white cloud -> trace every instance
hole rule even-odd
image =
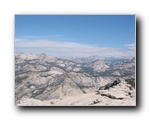
[[[123,46],[131,47],[135,47],[135,46],[134,42],[133,44],[126,44]]]
[[[27,39],[35,39],[33,38],[37,39],[50,38],[54,38],[63,37],[63,35],[47,35],[45,36],[23,36],[20,38]]]
[[[82,44],[81,43],[69,42],[52,41],[46,40],[36,40],[16,39],[15,42],[16,51],[18,52],[33,53],[44,53],[55,56],[86,56],[97,55],[105,57],[108,56],[118,57],[123,56],[134,56],[134,49],[130,49],[126,48],[127,49],[119,48],[102,48],[96,47],[92,45]]]
[[[134,44],[126,44],[126,46],[132,47],[136,45]]]
[[[129,49],[135,49],[135,44],[133,43],[131,44],[125,44],[124,46],[128,48]]]

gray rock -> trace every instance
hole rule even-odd
[[[109,89],[109,88],[114,86],[120,83],[120,80],[118,79],[116,80],[111,83],[106,84],[106,85],[99,88],[99,90],[105,90]]]

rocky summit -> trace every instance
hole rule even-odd
[[[69,106],[91,106],[95,105],[100,106],[136,106],[135,80],[135,58],[106,58],[102,58],[98,56],[84,57],[57,57],[51,56],[44,54],[31,54],[15,53],[15,101],[16,105],[23,106]]]

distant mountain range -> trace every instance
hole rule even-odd
[[[126,87],[128,89],[122,89],[131,92],[134,90],[135,86],[131,86],[126,80],[135,80],[135,58],[128,57],[116,58],[106,58],[98,56],[84,57],[80,58],[74,57],[57,57],[51,56],[44,54],[31,54],[15,53],[15,98],[16,104],[21,105],[21,101],[25,99],[33,99],[37,100],[44,101],[55,99],[64,99],[62,98],[69,95],[86,94],[93,93],[97,91],[101,86],[105,86],[106,84],[111,83],[117,79],[121,80],[123,84],[122,88]],[[117,89],[120,90],[120,88]]]

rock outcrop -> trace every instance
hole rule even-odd
[[[116,80],[111,83],[106,84],[106,85],[99,88],[99,90],[106,90],[120,83],[121,81],[118,79]]]

